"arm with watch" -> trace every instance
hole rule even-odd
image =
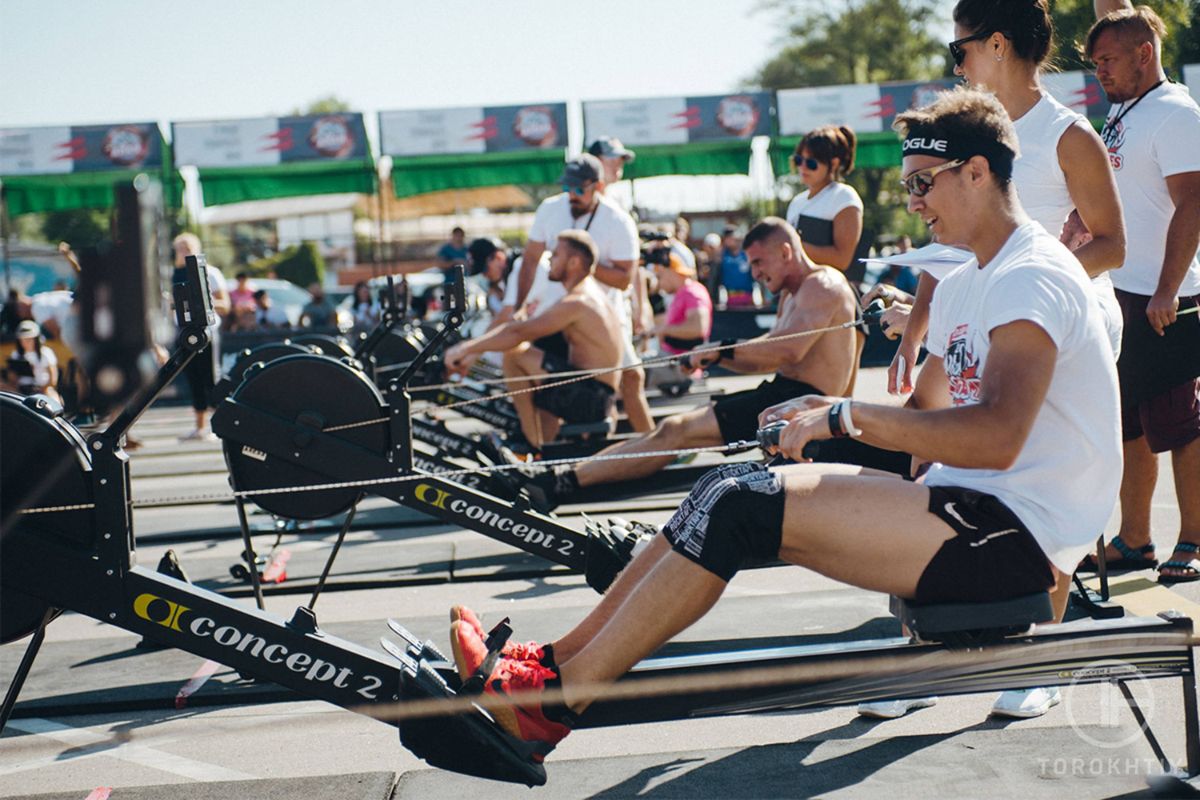
[[[930,356],[921,372],[912,401],[905,408],[859,402],[844,398],[810,395],[767,409],[760,417],[760,427],[782,419],[789,423],[780,435],[778,450],[788,457],[802,462],[804,445],[811,441],[850,436],[877,447],[911,453],[919,461],[935,461],[958,467],[1006,470],[1015,463],[1037,416],[1053,375],[1057,351],[1047,333],[1032,322],[1019,320],[991,330],[991,347],[977,402],[950,406],[948,384],[941,357]]]

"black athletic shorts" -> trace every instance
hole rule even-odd
[[[713,409],[723,441],[727,443],[755,440],[759,426],[758,419],[760,413],[771,406],[809,394],[824,395],[822,391],[805,382],[792,380],[778,375],[772,379],[761,383],[755,389],[738,392],[718,398],[713,404]]]
[[[542,389],[534,393],[534,405],[553,414],[567,423],[585,423],[601,421],[609,416],[615,403],[613,388],[593,378]],[[543,357],[542,366],[551,375],[546,382],[554,382],[553,373],[573,372],[577,369],[563,358],[547,351]]]
[[[932,486],[930,490],[929,512],[948,524],[958,534],[942,545],[919,579],[915,600],[920,603],[993,602],[1049,591],[1055,583],[1054,572],[1044,552],[1020,519],[996,497],[973,490],[951,486]]]

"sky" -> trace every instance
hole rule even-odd
[[[774,51],[781,25],[779,16],[760,0],[609,0],[587,3],[546,0],[342,0],[320,3],[303,0],[199,0],[0,0],[0,127],[156,120],[169,135],[169,121],[282,115],[332,93],[366,114],[371,133],[378,110],[568,101],[577,115],[578,100],[718,94],[739,88]]]

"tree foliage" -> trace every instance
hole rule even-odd
[[[838,2],[814,2],[810,0],[773,0],[765,6],[776,11],[786,26],[778,53],[769,59],[750,80],[752,84],[766,89],[903,80],[925,80],[944,74],[946,66],[943,43],[931,32],[939,19],[943,4],[928,0],[842,0]]]
[[[42,221],[41,232],[45,240],[52,243],[66,242],[77,250],[98,245],[108,234],[108,216],[104,212],[87,209],[78,209],[50,212],[46,213]]]
[[[1144,3],[1154,9],[1166,25],[1167,35],[1163,45],[1163,63],[1169,74],[1179,78],[1183,64],[1200,62],[1200,0],[1140,0],[1139,4]],[[1058,43],[1055,66],[1065,71],[1091,69],[1092,65],[1082,56],[1081,48],[1095,19],[1093,0],[1052,0],[1050,6]]]
[[[333,93],[311,101],[304,108],[296,107],[291,111],[291,115],[295,116],[325,114],[352,111],[351,104]]]
[[[299,245],[289,247],[281,252],[250,264],[247,271],[257,277],[265,277],[273,270],[279,278],[289,281],[301,287],[306,287],[313,283],[323,284],[326,270],[324,259],[315,243],[307,241]]]

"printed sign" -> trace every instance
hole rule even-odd
[[[488,107],[467,107],[379,112],[379,121],[382,153],[394,156],[511,152],[520,150],[565,148],[567,141],[566,103],[550,103],[518,106]]]
[[[628,146],[748,139],[757,135],[770,135],[774,107],[771,94],[767,92],[750,92],[738,94],[691,97],[657,98],[604,101],[583,103],[586,142],[602,136],[614,136]]]
[[[299,161],[363,159],[368,152],[363,116],[358,113],[333,113],[329,114],[291,117],[176,123],[172,125],[174,151],[176,164],[200,167],[241,167],[266,166]]]
[[[159,167],[162,162],[162,137],[155,123],[127,124],[0,129],[0,175],[64,174],[78,172]]]
[[[1101,86],[1092,73],[1080,71],[1063,73],[1046,73],[1041,76],[1043,86],[1054,98],[1064,105],[1092,119],[1102,119],[1108,114],[1109,104]]]
[[[854,84],[847,85],[781,90],[777,94],[780,134],[786,136],[803,135],[816,128],[828,125],[847,125],[857,132],[879,132],[883,130],[884,112],[890,110],[892,117],[900,108],[885,109],[886,102],[877,84]]]

